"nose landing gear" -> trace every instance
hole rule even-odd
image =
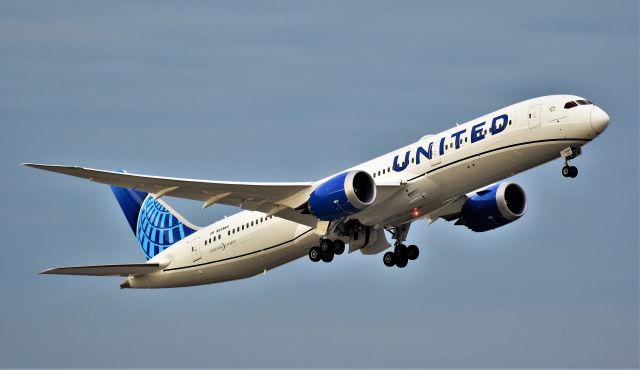
[[[575,178],[578,174],[578,170],[576,166],[571,166],[569,161],[575,158],[581,154],[581,147],[569,147],[562,150],[559,154],[565,159],[565,164],[562,169],[562,175],[565,177]]]
[[[577,167],[573,166],[570,166],[569,162],[567,161],[566,160],[565,165],[562,169],[562,175],[565,177],[569,177],[574,178],[578,175],[578,171]]]

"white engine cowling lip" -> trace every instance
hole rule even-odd
[[[502,182],[499,186],[496,192],[496,200],[498,208],[502,216],[506,219],[510,221],[514,221],[518,219],[526,213],[527,207],[526,194],[522,188],[518,184],[514,183],[506,182]],[[515,186],[522,193],[524,201],[524,206],[522,212],[517,214],[513,212],[508,208],[505,195],[507,186]]]
[[[352,171],[349,171],[344,181],[344,186],[345,194],[350,203],[357,209],[362,210],[373,204],[375,200],[377,193],[375,182],[369,173],[363,171],[356,170]],[[372,195],[368,198],[371,198],[366,202],[361,201],[355,193],[354,181],[355,175],[362,174],[366,176],[368,181],[372,188]]]

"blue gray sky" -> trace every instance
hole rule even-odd
[[[0,1],[0,135],[2,267],[0,278],[0,367],[638,367],[638,137],[638,1],[582,1],[541,2],[409,1],[143,2]],[[513,178],[526,190],[530,204],[525,218],[503,228],[480,235],[445,222],[413,224],[408,240],[422,247],[421,258],[404,270],[384,268],[380,256],[343,255],[331,264],[312,264],[305,258],[255,278],[223,284],[171,290],[118,290],[119,278],[45,277],[35,273],[56,266],[144,261],[126,222],[107,186],[19,167],[25,161],[71,164],[160,175],[248,181],[309,181],[323,177],[516,101],[554,93],[573,93],[587,97],[610,113],[612,124],[575,162],[581,173],[576,180],[562,178],[560,159]],[[169,200],[196,224],[207,224],[237,210],[218,206],[202,211],[197,203]]]

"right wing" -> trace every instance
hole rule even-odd
[[[80,266],[56,268],[50,269],[40,272],[40,274],[76,275],[95,276],[119,276],[142,275],[162,270],[163,267],[158,263],[138,263],[136,264],[123,264],[101,265]]]

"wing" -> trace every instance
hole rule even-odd
[[[313,215],[307,212],[303,212],[310,195],[317,185],[312,182],[272,183],[248,182],[230,182],[151,176],[71,166],[24,163],[23,165],[34,168],[82,178],[96,182],[140,191],[153,194],[158,198],[166,195],[181,198],[203,201],[203,209],[215,203],[235,206],[246,210],[259,211],[311,227],[317,227],[318,219]],[[376,184],[377,190],[376,204],[382,203],[390,196],[401,189],[403,184],[397,182]]]
[[[175,197],[203,201],[203,209],[215,203],[235,206],[247,210],[260,211],[271,215],[277,213],[279,217],[287,219],[313,227],[317,226],[317,219],[312,215],[302,213],[296,209],[304,204],[313,190],[313,183],[309,182],[287,183],[229,182],[151,176],[70,166],[24,163],[23,165],[34,168],[82,178],[96,182],[120,187],[129,188],[152,194],[159,198],[165,195]]]
[[[123,264],[101,265],[65,267],[49,269],[41,272],[40,274],[76,275],[97,276],[118,276],[141,275],[159,271],[163,268],[157,263],[140,263],[138,264]]]

